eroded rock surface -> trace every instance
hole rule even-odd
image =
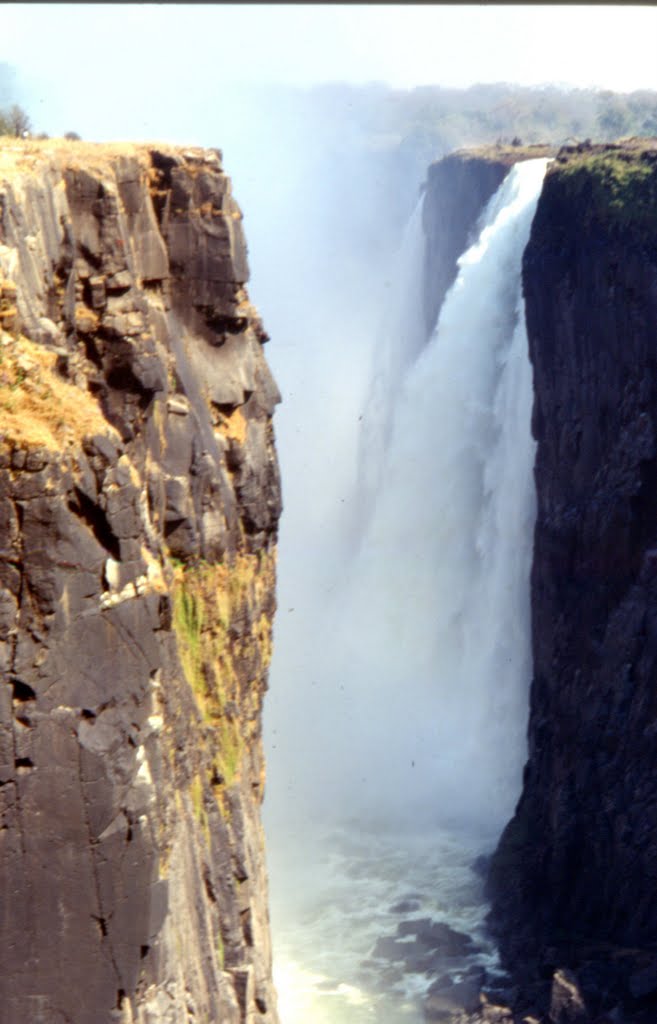
[[[0,777],[0,1020],[5,1024],[230,1024],[278,1021],[272,984],[264,845],[259,813],[264,779],[260,719],[270,654],[280,490],[271,419],[279,395],[262,353],[265,332],[244,288],[248,273],[241,217],[216,150],[6,141],[0,149]]]

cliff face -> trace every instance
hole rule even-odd
[[[535,389],[533,428],[538,444],[535,474],[538,506],[532,585],[534,675],[529,720],[529,756],[521,801],[494,858],[490,877],[496,921],[506,959],[518,976],[523,964],[547,979],[556,967],[574,968],[587,1012],[575,1019],[589,1020],[615,1005],[615,1020],[654,1020],[657,1009],[657,844],[657,690],[657,348],[657,142],[564,150],[548,172],[523,263],[526,315]]]
[[[515,987],[490,995],[508,1008],[485,1006],[472,1020],[653,1024],[657,1016],[657,845],[657,695],[657,385],[657,142],[637,139],[620,145],[563,147],[548,171],[523,263],[526,317],[535,388],[533,432],[538,444],[535,472],[537,512],[531,598],[534,670],[529,709],[529,752],[521,799],[492,859],[488,884],[493,906],[491,921]],[[424,211],[427,246],[425,318],[430,331],[456,271],[456,263],[485,205],[515,159],[555,154],[542,149],[495,148],[458,153],[430,167]]]
[[[216,151],[7,141],[0,148],[0,647],[3,675],[0,687],[0,1020],[5,1024],[73,1024],[277,1021],[272,983],[263,838],[259,815],[264,776],[260,734],[274,607],[275,543],[281,497],[270,416],[279,397],[261,350],[266,337],[244,289],[248,269],[240,214]]]
[[[423,312],[427,337],[431,336],[446,294],[457,277],[457,260],[474,238],[474,229],[489,200],[495,193],[511,167],[518,161],[554,155],[552,147],[542,145],[520,146],[506,146],[498,145],[458,151],[429,165],[422,210],[423,224],[426,239]]]

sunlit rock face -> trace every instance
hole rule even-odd
[[[263,356],[265,333],[244,289],[248,274],[241,216],[216,150],[7,140],[0,147],[0,709],[0,1017],[3,1021],[54,1024],[278,1021],[272,984],[264,845],[259,813],[264,781],[260,715],[270,656],[280,491],[271,420],[278,393]]]
[[[492,863],[491,886],[503,952],[518,975],[549,980],[556,967],[572,970],[587,1012],[577,1018],[557,1015],[551,1019],[654,1021],[657,1010],[657,901],[656,897],[657,759],[655,741],[657,646],[655,550],[657,539],[657,365],[655,357],[657,310],[657,149],[654,141],[638,140],[617,146],[564,148],[547,175],[524,259],[524,285],[530,353],[534,368],[537,511],[532,586],[534,675],[529,716],[529,755],[522,797]]]

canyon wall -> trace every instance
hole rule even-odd
[[[264,843],[259,814],[264,782],[261,715],[270,655],[280,490],[271,419],[279,394],[262,355],[266,335],[244,289],[248,273],[241,217],[217,150],[5,140],[0,146],[0,925],[0,1021],[4,1024],[225,1024],[278,1022],[271,967]]]
[[[654,1020],[657,1013],[657,745],[657,253],[657,141],[634,140],[623,145],[564,147],[547,175],[522,266],[535,393],[533,431],[538,443],[535,473],[538,506],[532,579],[533,669],[529,719],[529,755],[521,800],[493,859],[490,880],[495,922],[505,957],[518,976],[549,979],[557,968],[574,971],[572,982],[580,988],[582,1020],[610,1011],[618,1021]]]
[[[653,1024],[657,1014],[657,746],[657,449],[657,141],[632,140],[616,145],[580,144],[535,154],[556,156],[548,170],[522,265],[529,345],[534,377],[533,434],[537,441],[535,473],[537,512],[531,591],[533,671],[529,701],[529,756],[516,813],[504,832],[490,864],[487,884],[492,903],[491,923],[511,980],[496,996],[507,1008],[486,1003],[472,1020]],[[424,211],[427,250],[425,317],[429,331],[456,270],[456,262],[487,200],[511,163],[534,153],[513,146],[459,152],[430,167]]]

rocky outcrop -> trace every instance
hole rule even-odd
[[[493,859],[490,877],[495,922],[505,959],[522,986],[543,983],[545,1015],[552,1021],[654,1021],[657,1014],[657,770],[655,678],[657,674],[657,274],[657,142],[636,140],[622,146],[564,148],[548,173],[525,254],[523,272],[528,333],[535,385],[533,428],[538,444],[535,474],[538,506],[532,584],[534,673],[529,722],[529,755],[521,800]],[[555,994],[556,972],[567,978],[572,1000]]]
[[[424,232],[426,237],[423,313],[427,338],[431,335],[447,292],[456,279],[458,258],[474,240],[475,228],[489,200],[495,193],[513,164],[523,160],[554,155],[555,151],[552,147],[538,144],[527,146],[508,146],[500,145],[460,150],[433,163],[428,168],[422,212]]]
[[[274,603],[275,547],[280,499],[271,417],[279,396],[263,356],[264,331],[246,293],[247,261],[240,214],[217,151],[7,141],[0,149],[0,692],[0,1020],[5,1024],[192,1024],[278,1021],[272,984],[263,836],[259,814],[264,778],[260,718],[267,677]]]

